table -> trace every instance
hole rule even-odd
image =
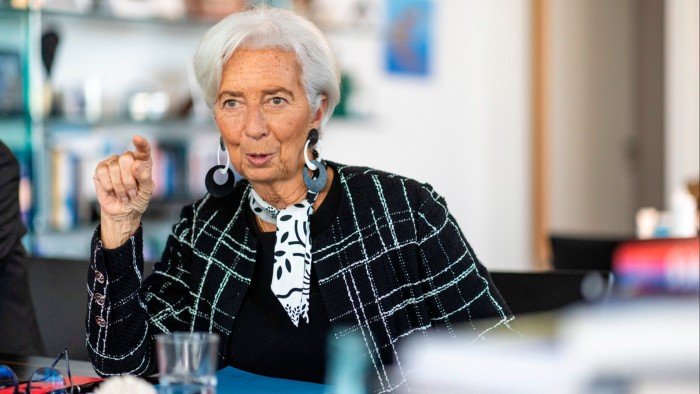
[[[220,394],[232,393],[241,394],[260,394],[271,393],[300,394],[321,394],[332,392],[331,386],[321,384],[266,377],[247,372],[231,367],[227,367],[217,372],[218,384],[217,392]]]

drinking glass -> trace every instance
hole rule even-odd
[[[159,374],[159,390],[161,394],[215,394],[217,382],[216,373],[219,338],[217,334],[205,332],[180,332],[182,333],[164,334],[158,335],[156,339]]]

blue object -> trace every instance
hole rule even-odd
[[[386,69],[389,73],[420,76],[428,76],[432,53],[432,45],[433,23],[432,18],[433,4],[432,0],[386,0],[386,11],[385,64]]]
[[[311,163],[315,164],[318,168],[318,176],[312,179],[308,174],[308,173],[305,169],[302,171],[303,179],[309,191],[317,194],[321,192],[325,187],[327,182],[327,172],[326,168],[324,164],[317,160],[311,160]]]
[[[247,372],[231,367],[227,367],[217,372],[218,385],[217,388],[217,393],[222,394],[233,393],[240,394],[253,393],[257,394],[270,393],[283,393],[287,394],[302,393],[317,393],[322,394],[330,392],[331,386],[323,384],[304,382],[285,379],[267,377]]]

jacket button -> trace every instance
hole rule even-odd
[[[107,324],[105,320],[100,316],[97,316],[96,319],[95,318],[97,324],[101,327],[105,327]]]
[[[96,270],[94,276],[98,283],[103,284],[105,279],[104,280],[104,275],[100,272]]]
[[[103,306],[105,301],[105,296],[101,294],[97,293],[96,292],[93,298],[98,305]]]

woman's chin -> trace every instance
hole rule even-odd
[[[252,167],[246,166],[244,169],[243,177],[250,182],[268,182],[274,180],[274,170],[272,166],[266,167]]]

